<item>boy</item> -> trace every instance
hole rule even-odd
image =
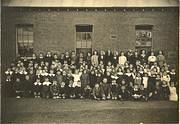
[[[40,97],[41,93],[40,95],[41,90],[42,82],[41,84],[39,77],[38,79],[37,77],[36,82],[33,83],[34,97],[36,98],[40,98]]]
[[[24,93],[23,89],[23,85],[21,80],[19,79],[21,78],[16,78],[15,80],[14,87],[16,95],[16,98],[20,98],[24,95],[21,95]]]
[[[93,91],[92,95],[93,93],[93,98],[96,100],[100,100],[102,98],[101,95],[101,89],[99,84],[95,84],[95,88],[94,86]]]
[[[25,97],[29,97],[33,94],[31,94],[32,92],[33,81],[32,83],[28,74],[27,76],[26,74],[25,79],[23,83],[25,89],[23,90],[25,91],[24,94]]]
[[[47,77],[46,76],[45,80],[42,85],[42,96],[43,98],[47,98],[47,100],[50,96],[50,87],[51,83]]]
[[[87,88],[89,85],[89,76],[87,72],[87,70],[84,70],[80,77],[81,86],[82,90],[82,96],[85,96],[85,90],[88,90]],[[85,89],[85,88],[86,88],[87,89]]]
[[[118,99],[123,100],[127,100],[129,96],[128,90],[127,89],[127,85],[125,80],[122,80],[119,86],[118,87]]]
[[[161,93],[163,101],[164,100],[169,100],[169,98],[170,92],[169,87],[166,81],[162,81],[162,88]]]
[[[97,78],[95,74],[94,70],[92,70],[89,76],[90,78],[89,77],[90,83],[91,84],[89,84],[92,89],[93,89],[97,81]]]
[[[103,78],[103,80],[101,84],[100,82],[101,88],[101,92],[103,101],[104,100],[109,99],[112,97],[110,95],[111,91],[110,87],[108,83],[108,79],[107,78]]]
[[[52,95],[53,99],[55,99],[59,98],[58,95],[59,91],[59,87],[57,82],[58,81],[54,80],[53,79],[52,84],[50,87],[50,91]]]
[[[114,79],[112,80],[111,89],[112,99],[115,100],[117,99],[117,89],[118,85],[116,81],[116,79]]]
[[[139,100],[141,97],[142,96],[140,90],[139,86],[136,84],[135,83],[132,96],[133,98],[133,100]]]

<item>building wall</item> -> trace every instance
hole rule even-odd
[[[115,11],[117,12],[109,11],[87,11],[61,11],[48,9],[32,8],[27,9],[23,8],[5,8],[2,17],[2,55],[2,59],[6,64],[13,60],[16,56],[16,47],[15,24],[33,24],[34,36],[34,50],[38,53],[42,51],[50,51],[48,50],[64,52],[66,50],[75,50],[76,45],[75,38],[75,24],[93,24],[93,38],[92,49],[107,49],[120,50],[135,49],[135,25],[140,24],[148,24],[153,25],[153,50],[165,50],[166,56],[174,60],[176,55],[175,53],[178,48],[178,16],[178,11],[173,11],[175,10],[170,8],[165,11]],[[110,39],[111,35],[115,35],[118,37],[115,39]]]

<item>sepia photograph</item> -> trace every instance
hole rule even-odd
[[[0,73],[1,82],[0,86],[1,96],[1,124],[8,124],[10,123],[15,124],[179,124],[179,19],[179,0],[1,0],[1,36],[1,61],[0,65],[1,69]]]

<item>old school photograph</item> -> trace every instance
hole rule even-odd
[[[1,124],[7,124],[11,123],[16,124],[179,124],[179,19],[179,0],[1,0],[1,83]]]

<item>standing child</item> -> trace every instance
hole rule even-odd
[[[142,84],[141,89],[145,90],[144,91],[145,100],[149,99],[148,98],[148,86],[149,78],[147,73],[144,73],[144,76],[142,78]],[[143,85],[143,89],[142,87]]]
[[[162,91],[161,89],[162,93],[161,91],[162,99],[165,100],[169,100],[169,98],[170,92],[169,87],[166,81],[162,81]]]
[[[108,79],[107,78],[103,78],[103,80],[101,84],[100,82],[101,86],[101,90],[102,98],[103,100],[110,99],[110,96],[111,90],[108,83]]]
[[[118,85],[116,81],[116,79],[112,79],[111,89],[112,99],[115,100],[117,99],[117,89]]]
[[[40,95],[41,90],[42,82],[41,84],[39,77],[38,79],[37,77],[36,82],[33,83],[34,97],[36,98],[40,98],[40,97],[41,93]]]
[[[87,88],[89,85],[89,73],[88,75],[87,70],[84,70],[80,77],[81,85],[82,92],[82,96],[86,97],[84,96],[88,97],[89,95],[88,96],[89,93],[88,92],[89,88]],[[87,93],[87,94],[86,95],[86,93]]]
[[[176,86],[175,88],[174,84],[173,82],[169,88],[170,92],[169,100],[172,101],[178,101],[178,97],[176,91]]]
[[[58,81],[54,80],[53,79],[52,84],[50,87],[50,91],[52,95],[53,99],[55,99],[59,98],[58,95],[59,91],[59,87],[57,82]]]
[[[21,78],[16,78],[15,80],[14,87],[16,95],[16,98],[21,98],[22,97],[24,92],[23,89],[23,85],[21,80],[19,79]]]
[[[42,96],[43,98],[47,98],[47,100],[50,96],[50,87],[51,83],[48,78],[45,78],[45,80],[42,85]]]
[[[75,93],[74,91],[75,94],[75,97],[78,98],[82,98],[81,91],[81,83],[80,78],[81,74],[78,69],[74,72],[76,73],[71,75],[75,78],[74,79],[73,85]]]

